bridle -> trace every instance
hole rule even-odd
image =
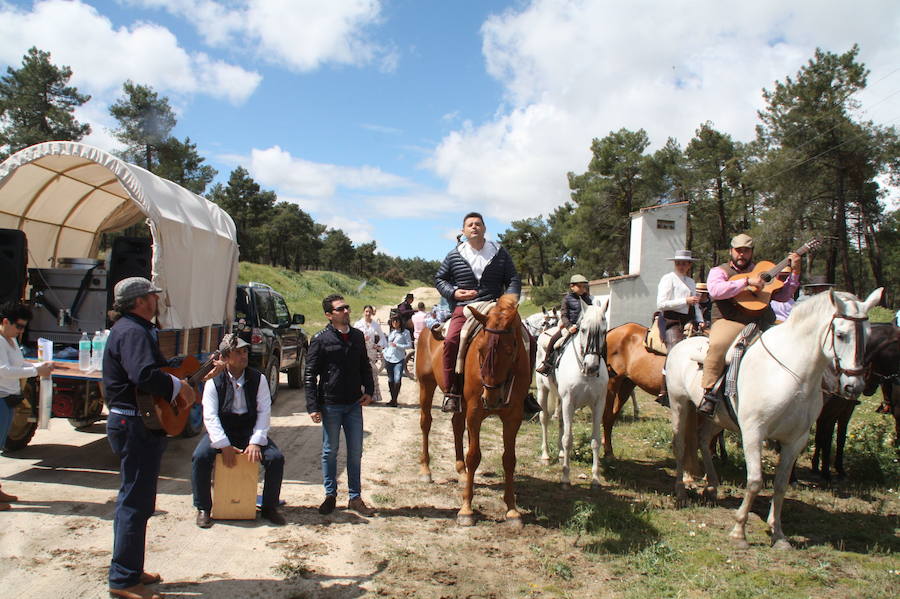
[[[511,377],[511,373],[503,383],[492,385],[486,382],[486,374],[492,374],[495,361],[496,349],[496,345],[499,340],[498,337],[489,337],[486,343],[487,349],[485,357],[480,366],[480,377],[482,381],[482,385],[485,389],[490,390],[501,388],[506,384]],[[514,331],[510,329],[495,329],[485,326],[482,330],[490,335],[497,335],[510,334]]]
[[[853,359],[854,365],[858,363],[859,356],[865,356],[865,346],[864,323],[868,321],[868,316],[849,316],[836,311],[831,319],[829,329],[831,336],[831,341],[832,353],[834,357],[834,371],[839,376],[843,374],[850,376],[861,376],[866,373],[866,369],[864,365],[858,368],[847,369],[842,366],[840,358],[836,349],[836,336],[834,328],[836,320],[841,319],[848,320],[854,323],[855,342],[854,357]]]
[[[588,373],[584,363],[584,358],[588,355],[596,355],[598,359],[602,359],[604,348],[605,338],[601,333],[600,327],[587,331],[587,341],[580,355],[578,345],[574,344],[574,350],[579,368],[583,375],[600,377],[600,369],[594,374]]]

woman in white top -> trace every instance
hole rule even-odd
[[[21,379],[39,376],[49,376],[52,369],[52,363],[46,363],[36,366],[25,361],[17,339],[32,318],[32,312],[28,307],[16,302],[6,302],[0,306],[0,450],[4,447],[11,426],[16,405],[21,401]],[[10,502],[17,501],[17,497],[6,493],[0,490],[0,512],[11,509]]]
[[[686,324],[693,321],[699,329],[704,327],[704,321],[699,304],[701,297],[697,294],[695,282],[689,275],[692,263],[696,261],[689,250],[678,250],[673,257],[669,258],[674,264],[673,271],[663,276],[658,284],[657,303],[658,316],[657,321],[661,337],[668,350],[684,338],[684,329]],[[664,369],[660,392],[655,401],[664,406],[669,406],[665,377]]]
[[[668,349],[684,338],[683,331],[686,324],[693,322],[700,327],[704,321],[699,306],[700,297],[696,292],[696,286],[694,281],[689,275],[692,263],[696,261],[689,250],[678,250],[673,257],[669,258],[674,264],[674,270],[662,277],[658,285],[657,302],[657,307],[659,314],[658,322],[661,336]]]
[[[363,312],[363,317],[358,320],[353,326],[357,329],[363,332],[365,340],[367,352],[375,381],[373,397],[374,402],[380,402],[382,399],[378,382],[378,371],[377,362],[381,356],[381,352],[386,345],[386,339],[379,322],[375,317],[375,308],[370,305],[365,305]]]

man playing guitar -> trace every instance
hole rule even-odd
[[[731,344],[746,325],[755,321],[763,330],[775,323],[775,314],[767,304],[760,312],[752,313],[743,309],[732,299],[748,289],[760,290],[768,283],[759,275],[739,276],[754,271],[753,252],[753,239],[745,234],[740,234],[731,239],[730,262],[711,268],[707,283],[709,294],[713,301],[712,320],[709,337],[709,345],[703,368],[702,384],[704,395],[698,411],[705,416],[713,418],[718,400],[712,389],[724,370],[726,352]],[[782,287],[772,294],[771,299],[782,301],[792,297],[799,285],[800,269],[800,255],[793,252],[788,255],[792,272]]]

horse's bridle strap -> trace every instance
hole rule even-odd
[[[834,355],[834,365],[837,375],[844,374],[851,376],[861,376],[865,374],[866,370],[865,366],[860,368],[846,369],[842,367],[835,347],[836,339],[833,326],[834,320],[839,319],[848,320],[855,323],[856,343],[854,363],[860,355],[865,355],[865,341],[862,334],[863,323],[869,320],[867,315],[863,316],[849,316],[836,311],[832,317],[832,326],[830,327],[832,340],[832,351]]]

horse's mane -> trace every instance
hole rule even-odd
[[[518,299],[514,294],[505,294],[498,299],[496,304],[492,310],[488,313],[489,323],[489,327],[497,329],[504,329],[508,327],[515,316],[517,315]]]
[[[833,314],[836,308],[831,301],[829,292],[822,292],[794,305],[789,318],[780,326],[803,327],[807,326],[815,320],[817,324],[821,318],[828,314]],[[838,309],[849,316],[859,316],[858,298],[851,293],[840,291],[833,292],[839,302]]]
[[[590,331],[595,331],[604,326],[604,311],[600,309],[600,307],[594,304],[590,304],[582,311],[579,324],[580,328]]]

